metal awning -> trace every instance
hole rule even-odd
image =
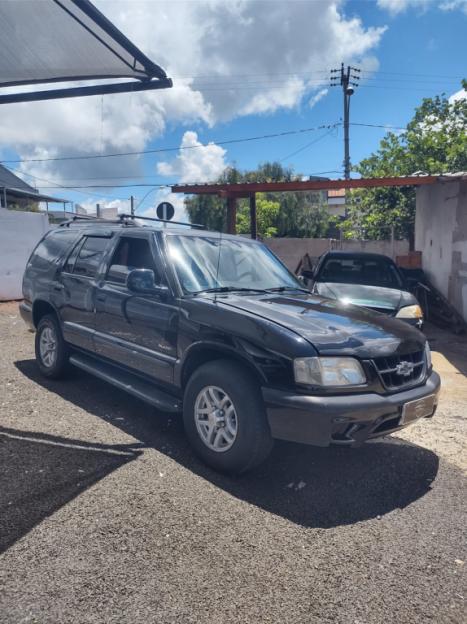
[[[54,197],[46,195],[36,192],[26,191],[22,189],[11,188],[7,187],[1,188],[0,186],[1,191],[5,192],[7,196],[28,199],[39,202],[58,203],[68,203],[70,200]]]
[[[0,89],[21,86],[76,81],[114,80],[118,78],[135,79],[130,81],[109,84],[105,83],[38,91],[13,93],[0,93],[0,103],[7,103],[122,92],[167,88],[173,85],[163,69],[154,63],[120,31],[88,0],[22,0],[0,3],[1,44],[0,65]]]

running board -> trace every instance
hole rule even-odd
[[[182,409],[182,404],[180,400],[157,388],[150,382],[146,381],[131,373],[86,355],[74,353],[70,358],[70,363],[79,368],[154,406],[162,411],[173,412],[180,412]]]

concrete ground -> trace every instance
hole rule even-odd
[[[46,381],[39,376],[33,358],[33,338],[18,316],[16,303],[0,305],[0,550],[0,623],[216,623],[344,624],[465,623],[467,619],[467,479],[467,341],[448,333],[427,329],[434,350],[435,367],[443,377],[443,390],[437,417],[418,423],[400,435],[356,449],[320,449],[278,442],[270,459],[252,474],[236,480],[215,473],[197,461],[186,442],[179,422],[79,371],[67,381]]]

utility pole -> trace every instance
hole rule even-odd
[[[354,87],[358,87],[359,74],[361,70],[351,66],[344,67],[343,62],[340,69],[331,69],[331,86],[342,86],[344,102],[344,175],[345,179],[350,179],[350,159],[349,136],[349,125],[350,103],[350,99],[354,92]]]

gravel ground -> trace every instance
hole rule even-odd
[[[238,480],[220,476],[202,465],[190,451],[177,418],[171,418],[79,371],[71,379],[57,383],[40,379],[33,360],[33,335],[27,332],[13,304],[0,305],[0,511],[0,623],[216,623],[344,624],[466,623],[467,466],[467,343],[442,332],[431,333],[436,365],[443,377],[444,390],[436,418],[415,425],[402,435],[356,449],[320,449],[278,442],[270,459],[255,472]]]

